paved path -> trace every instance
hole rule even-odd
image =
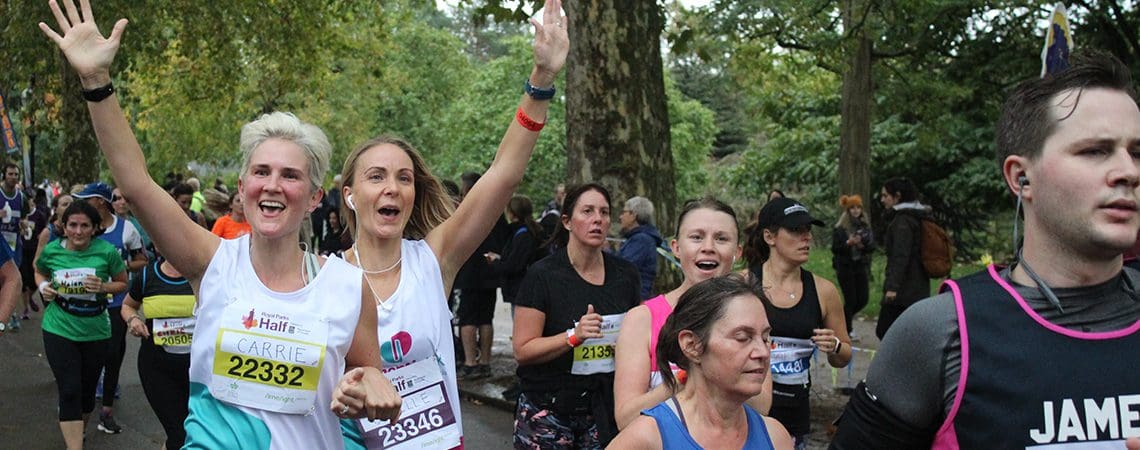
[[[38,315],[31,320],[23,321],[23,330],[0,335],[0,449],[59,449],[65,447],[58,425],[56,408],[57,396],[54,380],[44,354]],[[88,425],[86,449],[103,450],[156,450],[163,445],[165,434],[146,400],[138,378],[137,365],[138,338],[128,337],[128,350],[122,367],[121,396],[115,403],[116,420],[125,430],[119,435],[108,435],[97,430],[94,422]],[[466,401],[461,405],[465,422],[466,448],[470,450],[496,450],[510,447],[513,428],[513,415],[500,409]]]

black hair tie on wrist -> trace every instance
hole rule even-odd
[[[89,102],[99,102],[114,94],[114,89],[112,83],[109,83],[104,86],[93,89],[83,89],[81,92],[84,99]]]

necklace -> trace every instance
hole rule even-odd
[[[357,258],[357,266],[362,269],[363,272],[367,274],[379,274],[388,272],[394,270],[402,261],[402,255],[390,266],[384,269],[374,271],[366,270],[363,266],[362,258],[358,249],[354,242],[352,248]]]
[[[785,291],[782,287],[778,287],[780,291],[787,294],[789,299],[791,300],[795,300],[796,298],[794,292]],[[766,288],[770,290],[778,289],[775,285],[772,286],[767,286]]]
[[[787,290],[777,283],[778,280],[775,279],[775,277],[767,277],[772,280],[772,285],[768,286],[764,286],[765,290],[769,291],[778,290],[782,293],[786,293],[790,300],[796,300],[796,294],[792,291]]]
[[[374,300],[377,305],[380,306],[387,311],[391,311],[392,307],[387,301],[389,299],[381,299],[375,290],[370,278],[366,275],[364,278],[368,286],[374,297]]]

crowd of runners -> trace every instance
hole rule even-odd
[[[39,24],[79,76],[98,144],[114,179],[113,186],[96,180],[67,189],[49,183],[25,195],[18,165],[6,164],[0,191],[0,318],[0,331],[18,329],[22,315],[42,309],[43,345],[58,389],[58,425],[69,450],[81,448],[91,419],[103,433],[120,433],[113,407],[128,334],[142,340],[136,365],[148,402],[168,435],[163,448],[459,448],[480,436],[464,435],[457,378],[479,376],[490,352],[476,345],[488,322],[468,270],[479,263],[507,282],[503,295],[513,304],[513,353],[518,362],[514,446],[519,449],[578,448],[804,448],[810,429],[810,363],[818,353],[833,367],[845,367],[852,357],[851,318],[867,301],[869,258],[881,241],[888,260],[878,354],[838,421],[833,448],[1140,448],[1140,366],[1128,354],[1140,344],[1140,274],[1121,256],[1135,245],[1140,227],[1140,110],[1129,71],[1115,58],[1094,52],[1074,56],[1069,70],[1021,84],[1007,99],[996,127],[999,168],[1024,220],[1015,262],[944,283],[941,293],[929,298],[929,270],[921,272],[922,209],[913,186],[903,178],[886,182],[878,198],[894,216],[883,240],[872,237],[858,195],[843,196],[832,243],[839,286],[803,268],[813,248],[813,228],[825,225],[801,202],[775,194],[754,217],[741,217],[732,206],[710,197],[679,204],[674,237],[666,241],[651,227],[652,203],[628,198],[619,216],[630,246],[615,252],[608,242],[615,205],[606,186],[589,182],[567,187],[537,221],[529,198],[515,195],[542,129],[570,46],[559,0],[547,0],[541,20],[534,20],[533,66],[491,166],[457,191],[433,174],[416,147],[395,136],[380,136],[358,144],[348,155],[332,188],[324,189],[333,151],[323,130],[285,111],[265,114],[240,129],[241,168],[236,185],[203,189],[197,180],[161,186],[147,175],[145,156],[113,90],[111,67],[128,22],[121,18],[106,36],[97,29],[89,1],[50,0],[55,25]],[[681,284],[654,295],[645,266],[622,256],[646,242],[669,249],[683,273]],[[457,290],[472,312],[457,356],[450,302]],[[487,242],[506,229],[493,249]]]

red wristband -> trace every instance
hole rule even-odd
[[[521,105],[520,105],[517,111],[516,118],[519,124],[525,128],[533,132],[539,132],[545,126],[545,122],[537,122],[530,118],[524,111]]]
[[[581,345],[582,341],[574,334],[572,333],[568,335],[567,342],[570,347],[577,347]]]

